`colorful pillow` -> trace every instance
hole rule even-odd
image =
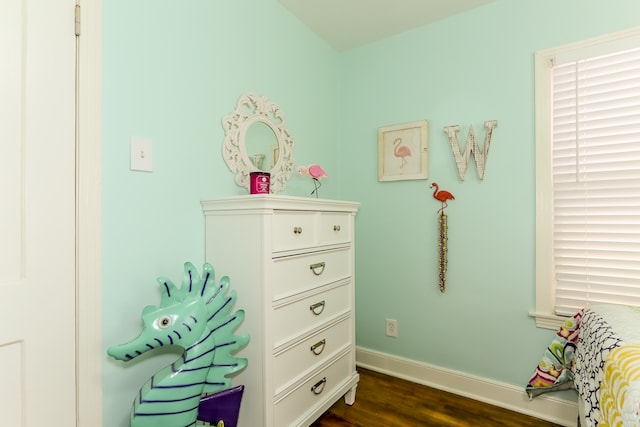
[[[564,323],[557,333],[535,370],[526,387],[526,391],[530,399],[544,393],[555,391],[575,388],[573,383],[574,377],[573,369],[574,367],[574,354],[577,345],[580,325],[584,309],[578,312]]]

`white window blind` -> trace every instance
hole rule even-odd
[[[599,303],[616,303],[640,305],[640,47],[581,59],[556,59],[552,72],[553,255],[555,278],[555,310],[557,314],[570,315],[583,307]]]

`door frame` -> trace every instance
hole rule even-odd
[[[101,426],[103,421],[102,412],[102,363],[104,358],[102,354],[102,199],[102,88],[102,0],[77,0],[75,4],[80,5],[80,35],[77,46],[78,52],[76,137],[76,309],[76,394],[77,426]]]

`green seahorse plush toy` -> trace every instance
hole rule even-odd
[[[131,342],[109,348],[107,353],[116,359],[128,361],[148,351],[164,346],[178,346],[184,349],[183,355],[173,363],[160,370],[145,383],[135,398],[131,413],[131,427],[158,427],[195,426],[198,418],[198,408],[202,397],[228,389],[231,382],[228,376],[246,367],[247,360],[232,355],[249,343],[249,335],[236,335],[234,331],[244,319],[244,310],[232,311],[236,298],[235,290],[228,293],[229,278],[224,276],[216,286],[213,266],[204,263],[202,277],[189,261],[184,265],[184,274],[181,287],[177,288],[170,280],[162,277],[157,279],[162,293],[160,306],[147,306],[142,312],[144,328],[140,335]]]

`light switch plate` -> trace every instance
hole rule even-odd
[[[149,138],[131,137],[130,140],[130,170],[152,172],[153,168],[153,161],[152,142]]]

